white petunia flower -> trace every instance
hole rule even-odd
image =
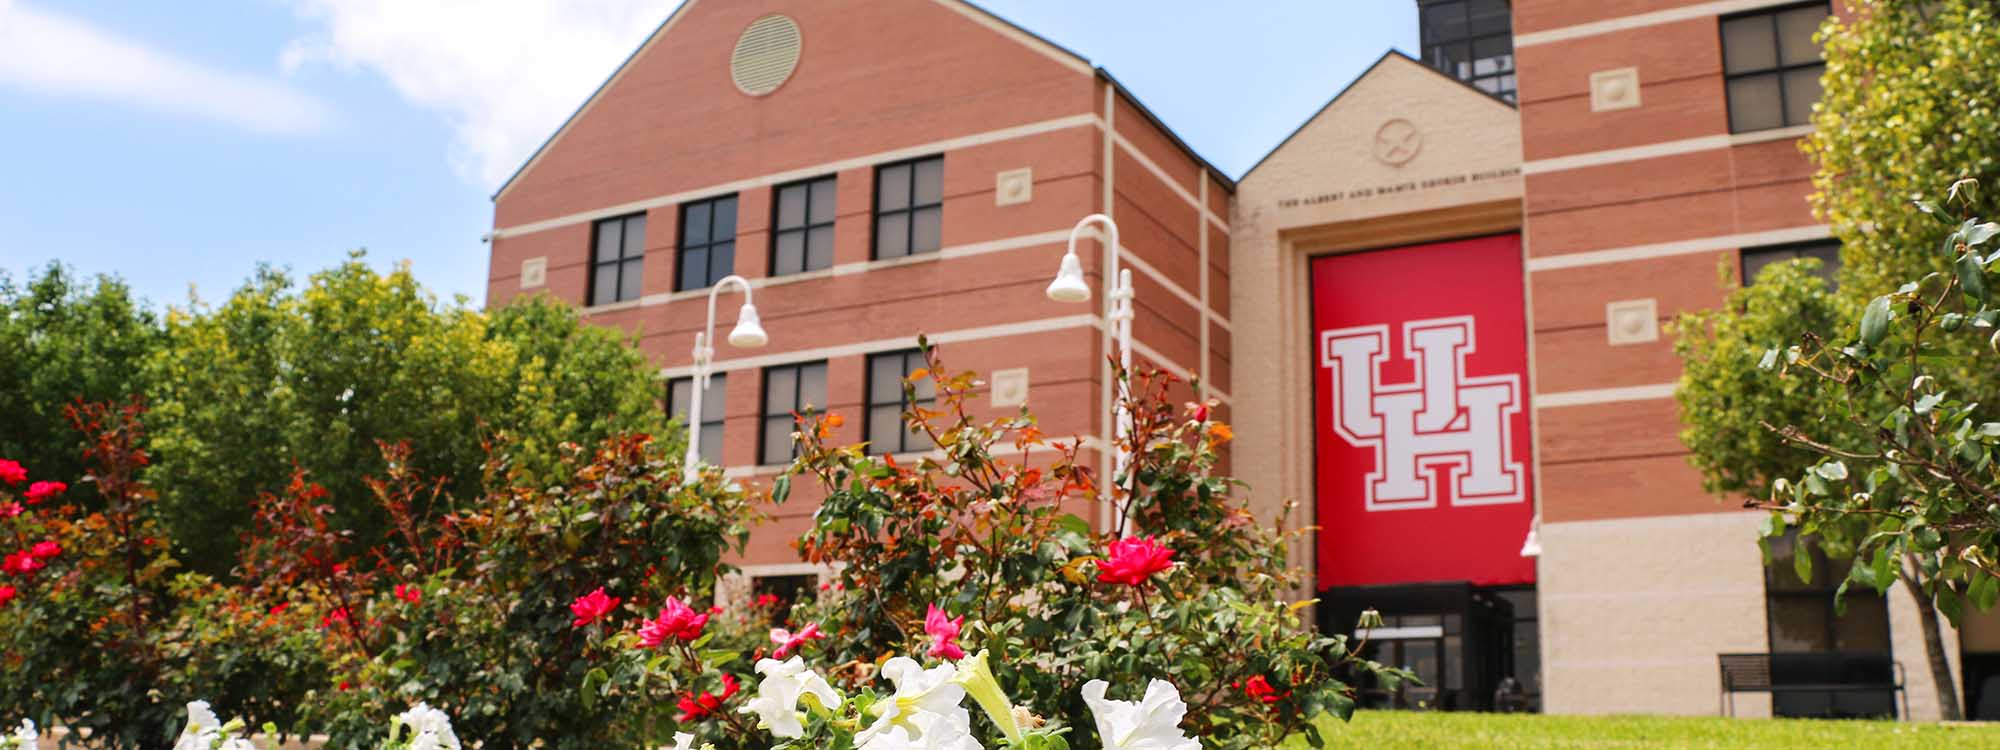
[[[449,716],[442,711],[420,702],[395,718],[397,724],[409,727],[412,733],[407,750],[461,750],[461,745],[453,730]]]
[[[186,708],[188,716],[183,730],[174,744],[174,750],[212,750],[221,734],[221,724],[207,701],[196,700],[187,704]]]
[[[969,732],[969,725],[960,725],[949,714],[935,713],[920,713],[908,718],[907,723],[892,726],[857,746],[863,750],[983,750],[982,746]]]
[[[694,735],[686,732],[676,732],[673,737],[674,743],[670,750],[693,750],[693,745]]]
[[[959,670],[951,664],[942,664],[927,670],[909,657],[896,657],[886,662],[881,673],[897,687],[894,693],[870,708],[878,714],[878,719],[856,736],[857,746],[861,750],[897,750],[901,748],[976,748],[979,744],[967,736],[964,744],[957,741],[958,735],[970,735],[970,714],[962,704],[966,695],[964,687],[952,680]]]
[[[23,719],[20,726],[11,737],[0,737],[0,746],[4,746],[11,740],[12,750],[38,750],[39,734],[35,725],[31,720]]]
[[[1187,708],[1173,684],[1156,678],[1150,682],[1142,699],[1137,702],[1109,700],[1104,697],[1109,684],[1102,680],[1092,680],[1083,686],[1081,693],[1092,712],[1104,750],[1201,750],[1200,742],[1186,736],[1179,726]]]
[[[790,739],[803,736],[804,730],[798,706],[801,697],[811,695],[821,706],[830,710],[839,708],[843,699],[822,676],[807,668],[802,657],[794,656],[784,662],[767,658],[759,661],[754,668],[764,676],[759,684],[757,696],[741,708],[740,712],[756,714],[775,737]]]

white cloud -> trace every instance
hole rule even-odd
[[[314,131],[326,122],[329,110],[316,99],[291,88],[280,80],[223,70],[178,57],[71,17],[7,0],[0,0],[0,87],[9,85],[54,95],[93,98],[171,114],[201,118],[257,132],[291,134]]]
[[[381,74],[404,99],[445,116],[453,131],[452,162],[463,178],[496,189],[680,3],[675,0],[295,0],[300,15],[319,27],[311,36],[295,41],[283,56],[288,68],[322,62]]]

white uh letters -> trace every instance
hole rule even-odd
[[[1402,353],[1415,366],[1416,382],[1384,385],[1379,368],[1387,358],[1389,327],[1382,324],[1322,332],[1321,365],[1332,370],[1332,418],[1334,431],[1351,446],[1374,449],[1376,469],[1365,478],[1365,510],[1378,511],[1437,507],[1441,489],[1433,487],[1431,466],[1450,466],[1451,506],[1518,503],[1525,500],[1524,470],[1513,451],[1511,417],[1522,409],[1520,374],[1466,376],[1465,356],[1477,350],[1472,316],[1457,316],[1404,323]]]

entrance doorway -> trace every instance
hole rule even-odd
[[[1361,655],[1379,662],[1411,671],[1422,684],[1357,684],[1363,707],[1416,710],[1539,711],[1539,648],[1521,648],[1521,637],[1535,638],[1533,587],[1484,588],[1462,583],[1395,586],[1334,588],[1321,592],[1320,624],[1324,632],[1349,634],[1366,640]],[[1383,627],[1362,630],[1356,628],[1361,612],[1371,607],[1383,615]]]

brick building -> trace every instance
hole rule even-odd
[[[1797,149],[1818,91],[1819,53],[1811,38],[1829,3],[1752,0],[1418,0],[1419,54],[1388,53],[1237,181],[1215,171],[1111,77],[1082,58],[961,0],[690,0],[649,38],[497,194],[488,301],[545,291],[582,305],[590,322],[635,330],[668,379],[668,408],[686,408],[692,347],[714,282],[730,272],[748,278],[771,342],[751,351],[719,344],[699,438],[705,459],[753,482],[788,461],[784,414],[805,403],[848,415],[841,438],[912,456],[929,448],[894,425],[900,395],[879,386],[908,371],[916,334],[938,341],[951,367],[978,370],[992,384],[980,403],[998,414],[1029,402],[1051,433],[1100,441],[1110,432],[1109,331],[1097,305],[1062,305],[1043,296],[1074,221],[1094,212],[1113,216],[1136,281],[1136,358],[1193,377],[1238,428],[1232,466],[1267,516],[1299,497],[1296,525],[1318,525],[1318,549],[1298,551],[1320,582],[1322,625],[1341,630],[1361,605],[1393,615],[1376,637],[1377,656],[1418,668],[1430,686],[1370,695],[1376,703],[1482,709],[1517,700],[1553,712],[1721,712],[1718,655],[1773,652],[1795,664],[1888,658],[1909,668],[1908,715],[1938,715],[1913,608],[1904,594],[1854,598],[1846,617],[1833,616],[1829,587],[1766,574],[1755,539],[1759,517],[1703,492],[1681,444],[1673,394],[1679,366],[1662,323],[1724,299],[1717,268],[1748,279],[1761,264],[1808,255],[1838,262],[1837,246],[1806,204],[1811,166]],[[744,566],[758,586],[805,586],[814,574],[783,545],[807,523],[809,497],[758,530]],[[1859,692],[1736,697],[1738,715],[1905,712],[1895,695]],[[1997,630],[1982,617],[1949,637],[1968,711],[1979,715]],[[1080,248],[1096,297],[1107,250],[1092,233]],[[739,293],[728,290],[718,310],[726,331]]]

